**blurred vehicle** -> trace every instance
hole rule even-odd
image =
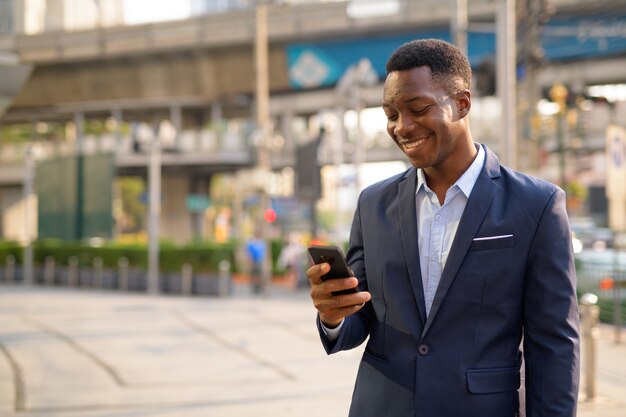
[[[592,292],[602,297],[602,291],[611,290],[615,287],[622,287],[622,282],[626,282],[626,252],[621,250],[616,250],[609,248],[604,250],[584,249],[579,253],[575,255],[577,274],[577,286],[580,293],[585,292]]]
[[[600,308],[600,321],[622,326],[626,321],[626,251],[609,248],[602,250],[586,249],[575,255],[577,278],[577,291],[579,295],[590,294],[597,296],[597,304]]]
[[[592,249],[599,251],[609,248],[613,248],[614,244],[614,234],[612,230],[608,228],[596,226],[592,219],[588,218],[575,218],[571,220],[572,237],[575,254],[587,249]]]

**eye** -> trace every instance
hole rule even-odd
[[[387,120],[391,122],[397,120],[398,116],[398,115],[394,113],[392,114],[386,114],[387,118]]]
[[[431,106],[425,106],[423,107],[419,107],[421,108],[411,110],[412,114],[417,115],[421,115],[425,113]]]

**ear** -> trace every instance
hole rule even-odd
[[[471,108],[471,95],[470,90],[466,89],[457,93],[457,101],[456,99],[457,104],[459,119],[466,117],[469,113]]]

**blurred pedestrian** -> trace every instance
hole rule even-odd
[[[278,261],[279,266],[285,270],[288,280],[296,289],[304,287],[306,285],[308,288],[308,281],[304,273],[307,258],[306,255],[306,248],[301,242],[301,238],[299,234],[295,233],[290,233],[287,243],[282,249],[279,256]]]
[[[263,265],[267,249],[267,244],[257,233],[255,236],[246,242],[246,249],[250,266],[250,280],[252,287],[253,293],[260,294],[262,290],[263,269]]]
[[[467,59],[455,46],[441,40],[425,39],[404,44],[389,57],[383,93],[383,109],[387,117],[387,132],[413,165],[407,171],[366,188],[360,195],[352,226],[347,257],[355,277],[323,281],[319,278],[328,270],[328,264],[315,265],[306,271],[312,286],[311,296],[318,313],[318,328],[327,353],[353,348],[368,339],[352,398],[350,416],[489,417],[513,417],[525,413],[527,417],[575,417],[579,376],[579,332],[574,265],[564,192],[557,186],[502,166],[490,148],[474,142],[469,125],[471,68]],[[525,409],[519,398],[522,338],[525,367]],[[331,292],[357,287],[361,292],[333,297]]]

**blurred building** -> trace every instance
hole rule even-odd
[[[254,210],[260,192],[270,192],[279,208],[298,208],[293,183],[298,151],[319,136],[321,125],[326,131],[316,151],[323,178],[334,180],[333,188],[352,189],[363,183],[355,170],[338,177],[349,166],[374,167],[373,163],[404,160],[384,132],[384,120],[378,121],[385,59],[398,45],[413,38],[436,37],[451,40],[452,3],[435,0],[336,1],[330,2],[295,1],[268,6],[270,113],[274,128],[269,138],[261,138],[255,126],[254,2],[232,0],[192,1],[190,19],[129,26],[116,26],[121,20],[122,1],[0,1],[0,5],[13,8],[13,19],[0,20],[0,50],[15,56],[19,63],[34,68],[22,88],[15,92],[0,122],[4,128],[29,125],[36,156],[40,161],[78,153],[88,155],[109,152],[116,176],[146,177],[152,135],[158,133],[163,150],[163,186],[162,235],[183,241],[206,234],[211,208],[217,198],[227,198],[236,213]],[[520,168],[556,182],[561,178],[559,153],[567,153],[566,176],[583,180],[586,186],[603,187],[604,130],[608,122],[626,125],[625,99],[594,96],[592,86],[626,84],[626,11],[619,0],[520,0],[519,71],[521,144]],[[498,150],[500,107],[493,90],[495,47],[496,0],[473,0],[469,2],[468,53],[477,78],[471,121],[475,138]],[[23,170],[23,144],[3,144],[0,156],[0,194],[5,202],[19,200]],[[353,83],[346,90],[340,85],[345,73],[364,58],[371,61],[374,83]],[[566,112],[555,112],[549,90],[557,82],[567,86]],[[259,145],[269,150],[271,178],[258,178],[255,174]],[[210,187],[217,175],[230,174],[230,189],[217,191]],[[341,192],[326,207],[337,206]],[[355,109],[374,108],[366,113],[355,113]],[[20,223],[7,218],[4,210],[6,225]],[[75,30],[88,24],[97,29]]]

